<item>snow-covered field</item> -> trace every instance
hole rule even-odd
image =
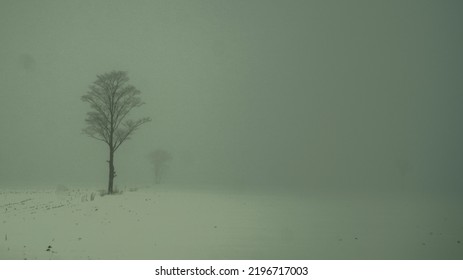
[[[463,259],[463,211],[457,200],[444,198],[408,196],[378,196],[374,198],[358,196],[299,195],[236,193],[147,188],[127,189],[121,194],[101,197],[96,189],[69,187],[57,187],[49,189],[0,189],[0,259]]]

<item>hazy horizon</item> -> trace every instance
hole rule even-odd
[[[165,183],[176,184],[242,186],[251,185],[260,190],[273,186],[297,190],[326,189],[334,193],[338,191],[385,192],[401,190],[429,191],[458,196],[463,194],[463,137],[461,121],[463,116],[463,68],[462,3],[451,1],[127,1],[0,1],[0,84],[2,89],[0,95],[0,186],[27,185],[91,184],[105,186],[107,182],[107,146],[81,133],[89,106],[80,100],[97,75],[114,70],[128,71],[130,82],[142,92],[141,98],[146,104],[134,110],[130,117],[151,117],[153,121],[143,126],[115,154],[116,185],[154,184],[154,173],[147,154],[157,149],[167,149],[172,155]]]

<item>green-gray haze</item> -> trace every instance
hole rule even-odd
[[[88,106],[79,100],[97,75],[112,70],[127,70],[132,83],[140,90],[146,105],[134,111],[133,117],[150,116],[154,120],[136,132],[131,140],[123,144],[116,155],[117,184],[153,184],[153,169],[146,155],[159,147],[170,151],[173,157],[166,181],[171,183],[270,186],[311,189],[385,191],[402,188],[432,190],[462,194],[463,172],[463,62],[462,3],[457,1],[71,1],[10,1],[0,0],[0,185],[107,184],[107,146],[81,134]]]

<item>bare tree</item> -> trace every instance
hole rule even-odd
[[[144,104],[139,97],[141,92],[131,85],[126,83],[129,81],[127,73],[123,71],[113,71],[101,75],[97,75],[97,80],[89,87],[89,91],[81,97],[82,101],[89,103],[92,111],[88,112],[86,120],[87,127],[83,129],[84,133],[93,138],[105,142],[109,148],[109,158],[108,162],[109,166],[108,194],[113,194],[113,182],[116,175],[114,167],[114,155],[118,148],[143,124],[152,120],[147,117],[136,120],[125,120],[131,110]]]
[[[150,159],[154,167],[155,183],[158,184],[162,181],[166,166],[167,162],[172,159],[172,158],[171,154],[167,151],[161,149],[157,149],[150,154]]]

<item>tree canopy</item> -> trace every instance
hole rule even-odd
[[[87,113],[86,121],[87,125],[83,132],[91,137],[104,142],[111,146],[115,152],[124,141],[129,139],[131,134],[141,125],[151,120],[147,117],[134,120],[125,120],[131,110],[144,104],[141,100],[139,96],[141,92],[132,85],[128,84],[129,79],[126,71],[113,71],[101,75],[97,75],[97,80],[89,87],[89,91],[81,97],[84,102],[88,102],[93,110]]]

